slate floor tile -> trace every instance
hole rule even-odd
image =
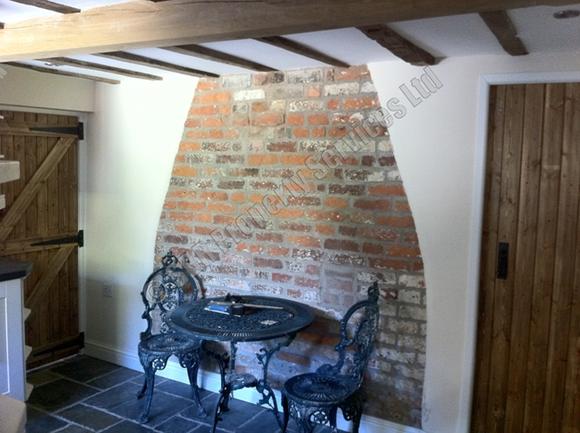
[[[192,405],[190,400],[174,396],[160,392],[154,392],[148,423],[146,424],[150,426],[155,426],[160,424]],[[121,417],[136,421],[139,421],[145,404],[145,398],[141,399],[134,398],[122,404],[113,407],[108,410]]]
[[[58,411],[58,416],[93,430],[101,430],[111,426],[122,420],[117,417],[95,408],[80,404],[59,412]]]
[[[48,383],[62,378],[63,377],[48,370],[41,370],[27,374],[26,381],[31,384],[35,386],[39,386]]]
[[[27,416],[26,433],[47,433],[60,428],[64,427],[66,423],[52,416],[28,406],[27,409]]]
[[[199,427],[199,423],[178,416],[174,416],[165,422],[155,428],[155,429],[165,433],[190,433],[195,429]]]
[[[111,372],[119,368],[119,367],[108,362],[85,356],[79,356],[63,364],[53,368],[52,371],[80,382],[86,382],[97,377]]]
[[[103,431],[102,433],[151,433],[155,431],[151,429],[136,423],[127,421],[123,421],[123,422],[115,425]],[[179,431],[174,433],[180,433]]]
[[[273,417],[270,413],[266,412],[262,407],[238,400],[232,398],[229,405],[229,411],[222,414],[218,426],[226,430],[234,430],[259,414],[263,412]],[[210,416],[204,417],[198,414],[195,406],[191,406],[181,413],[182,416],[202,423],[209,424],[215,410],[215,406],[217,401],[217,394],[212,394],[210,397],[203,399],[202,404]]]
[[[156,384],[155,389],[160,391],[179,396],[183,398],[191,399],[192,393],[190,385],[170,380],[168,380],[160,384]],[[200,393],[200,399],[203,399],[213,394],[213,393],[203,389],[199,389]]]
[[[92,433],[92,431],[79,426],[74,425],[70,425],[65,428],[61,430],[58,430],[58,433]]]
[[[112,372],[91,380],[86,383],[90,385],[102,389],[107,389],[134,378],[138,377],[141,373],[136,371],[125,368],[120,367]]]
[[[47,411],[54,411],[76,403],[98,392],[91,388],[78,383],[73,382],[66,379],[59,379],[59,380],[43,385],[34,389],[28,401],[29,404],[39,407]]]
[[[122,404],[126,402],[136,400],[137,392],[142,388],[138,385],[130,382],[119,385],[92,397],[85,401],[86,404],[108,410],[114,407]]]

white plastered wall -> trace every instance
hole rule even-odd
[[[161,210],[167,189],[174,160],[198,79],[168,73],[161,82],[156,82],[128,79],[118,86],[96,84],[94,113],[89,116],[88,140],[91,144],[88,151],[88,171],[87,188],[84,198],[86,205],[86,292],[87,305],[86,338],[89,346],[108,347],[121,352],[135,353],[140,331],[144,331],[145,323],[141,318],[143,307],[139,293],[145,278],[152,270],[155,238]],[[105,288],[111,289],[112,297],[102,296]]]

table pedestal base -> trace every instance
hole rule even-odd
[[[270,348],[262,347],[256,355],[258,362],[262,367],[262,378],[259,379],[250,374],[239,374],[235,373],[235,369],[237,349],[237,342],[232,342],[230,346],[230,354],[225,353],[221,355],[215,353],[209,352],[210,356],[217,360],[219,365],[222,385],[221,384],[220,395],[215,407],[211,432],[215,433],[217,425],[221,414],[229,410],[229,401],[234,391],[240,389],[252,387],[256,389],[262,396],[258,403],[260,406],[268,406],[272,411],[278,425],[282,428],[282,423],[279,416],[279,412],[277,400],[273,389],[270,385],[268,379],[268,372],[269,364],[274,354],[283,348],[289,346],[297,334],[292,334],[284,337]]]

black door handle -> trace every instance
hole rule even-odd
[[[507,279],[508,275],[509,250],[509,243],[505,242],[501,242],[498,244],[497,263],[496,278],[501,279]]]

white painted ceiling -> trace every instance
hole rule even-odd
[[[489,54],[507,55],[477,13],[454,16],[390,23],[390,27],[437,57],[450,57]],[[510,10],[509,14],[524,44],[531,53],[560,51],[580,54],[580,18],[565,20],[555,20],[552,13],[565,9],[580,9],[580,4],[571,4],[566,6],[554,7],[543,6]],[[286,36],[353,65],[379,61],[394,61],[396,57],[354,28],[287,35]],[[277,69],[289,69],[320,66],[319,62],[252,40],[236,40],[201,44],[208,47],[252,60]],[[173,53],[157,48],[127,50],[130,52],[190,67],[220,74],[231,74],[249,72],[244,69],[180,54]],[[23,5],[6,0],[0,0],[0,22],[11,23],[28,19],[59,14],[42,9]],[[88,55],[79,55],[74,58],[146,72],[158,75],[167,75],[163,71]],[[120,3],[128,0],[55,0],[60,3],[76,7],[82,10],[109,4]],[[114,78],[120,78],[105,73],[63,66],[58,69]],[[31,61],[27,63],[45,65],[43,61]]]

